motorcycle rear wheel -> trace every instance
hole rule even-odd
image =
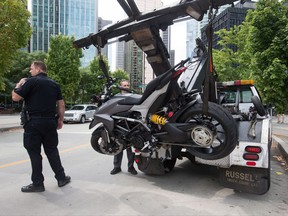
[[[191,154],[197,157],[207,160],[213,160],[220,159],[230,154],[234,149],[238,143],[238,132],[236,123],[232,116],[226,109],[219,105],[215,103],[208,102],[208,111],[205,115],[203,112],[203,104],[196,104],[188,109],[179,119],[180,122],[189,122],[194,123],[194,126],[189,130],[187,132],[189,138],[188,142],[194,145],[186,148]]]

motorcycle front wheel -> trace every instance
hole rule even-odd
[[[107,135],[104,127],[99,127],[93,132],[90,140],[92,148],[96,151],[102,154],[112,155],[116,155],[123,151],[123,145],[119,143],[113,138],[109,137],[109,142],[107,141],[108,139]]]
[[[232,116],[226,109],[219,105],[208,101],[208,112],[206,113],[203,112],[203,104],[196,104],[191,107],[181,116],[179,120],[180,122],[191,123],[191,127],[187,131],[188,143],[190,143],[192,147],[186,147],[187,151],[188,151],[193,155],[200,158],[207,160],[213,160],[220,159],[230,154],[234,149],[238,143],[238,132],[236,123]]]

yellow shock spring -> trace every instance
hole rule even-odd
[[[165,125],[165,124],[167,120],[167,118],[161,116],[156,114],[152,114],[150,118],[151,121],[156,124]]]

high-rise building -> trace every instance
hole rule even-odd
[[[118,42],[117,44],[116,55],[116,69],[126,70],[125,69],[125,43],[123,40],[122,42]]]
[[[196,44],[195,42],[197,37],[199,37],[199,26],[197,21],[192,19],[186,22],[187,30],[186,48],[186,56],[191,58],[193,54],[193,52],[196,46]]]
[[[29,46],[29,52],[38,51],[43,51],[47,52],[49,48],[50,35],[64,34],[63,35],[73,36],[77,39],[84,37],[91,33],[94,33],[98,31],[98,0],[28,0],[28,10],[30,10],[32,15],[31,22],[33,33]],[[82,60],[82,66],[88,65],[90,61],[94,58],[95,54],[95,49],[96,48],[92,47],[83,51],[84,56]]]
[[[140,90],[144,90],[145,86],[154,78],[154,73],[150,65],[146,59],[145,56],[144,52],[136,45],[134,41],[129,41],[129,42],[125,44],[125,68],[123,69],[129,73],[130,77],[130,81],[132,88],[133,88],[140,91]],[[162,6],[162,4],[161,0],[135,0],[135,2],[140,12],[148,12],[153,10]],[[169,39],[167,35],[167,40]]]
[[[187,56],[192,57],[194,50],[196,46],[196,38],[201,38],[201,29],[205,29],[204,28],[208,23],[208,15],[206,14],[204,14],[203,20],[199,22],[193,19],[189,20],[186,24],[187,26],[187,31],[186,48],[186,52]],[[230,5],[223,5],[225,6],[221,6],[218,10],[218,14],[225,10]],[[214,11],[215,13],[215,10]]]
[[[247,13],[249,9],[254,9],[255,7],[255,2],[250,0],[246,0],[245,4],[238,3],[233,7],[228,7],[217,15],[213,21],[213,31],[215,32],[221,29],[223,29],[230,30],[232,27],[240,25],[245,19]],[[218,42],[220,39],[218,35],[214,34],[213,33],[212,43],[212,47],[215,49],[219,49],[221,48]],[[201,29],[201,37],[205,44],[206,42],[207,44],[207,38],[205,32],[205,27]],[[235,46],[231,46],[232,51],[233,49],[235,52],[237,48]]]
[[[101,29],[107,25],[111,24],[113,22],[110,20],[105,20],[100,17],[98,19],[98,30],[99,30]],[[101,53],[108,59],[108,46],[106,46],[101,49]]]

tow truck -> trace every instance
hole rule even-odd
[[[235,80],[237,81],[219,82],[217,84],[218,100],[220,104],[229,110],[238,125],[239,139],[239,145],[227,156],[218,160],[205,160],[196,157],[192,159],[196,162],[195,163],[215,166],[219,168],[219,180],[221,185],[238,191],[257,194],[264,194],[270,189],[270,150],[272,143],[272,136],[271,123],[272,125],[271,111],[262,105],[261,99],[253,80]]]
[[[239,143],[236,147],[228,156],[215,160],[208,160],[201,158],[195,156],[183,148],[181,151],[181,157],[186,157],[197,163],[219,167],[219,176],[220,182],[223,186],[239,191],[257,194],[264,194],[269,190],[270,184],[270,149],[272,141],[271,130],[271,117],[266,108],[262,105],[260,96],[252,81],[242,80],[228,82],[216,83],[213,75],[212,54],[212,24],[211,19],[206,30],[208,41],[208,52],[204,51],[202,43],[197,43],[201,48],[196,56],[192,77],[189,69],[183,74],[179,84],[184,85],[188,91],[193,90],[203,91],[204,100],[203,101],[204,106],[210,101],[216,102],[227,108],[237,123],[239,136]],[[99,52],[112,38],[118,38],[118,41],[128,41],[133,40],[143,51],[156,76],[160,75],[171,68],[169,60],[169,54],[160,35],[160,30],[165,30],[176,21],[183,20],[188,16],[198,21],[203,19],[204,14],[208,12],[208,17],[214,17],[213,11],[226,4],[232,4],[237,0],[182,0],[177,4],[149,12],[144,13],[140,12],[134,0],[117,0],[128,16],[128,18],[107,27],[94,34],[91,34],[84,38],[77,40],[73,43],[76,48],[87,48],[91,45],[95,45]],[[171,171],[175,165],[176,159],[172,160],[167,156],[167,161],[171,160]],[[138,167],[141,171],[141,163]],[[159,169],[155,166],[154,169]]]

